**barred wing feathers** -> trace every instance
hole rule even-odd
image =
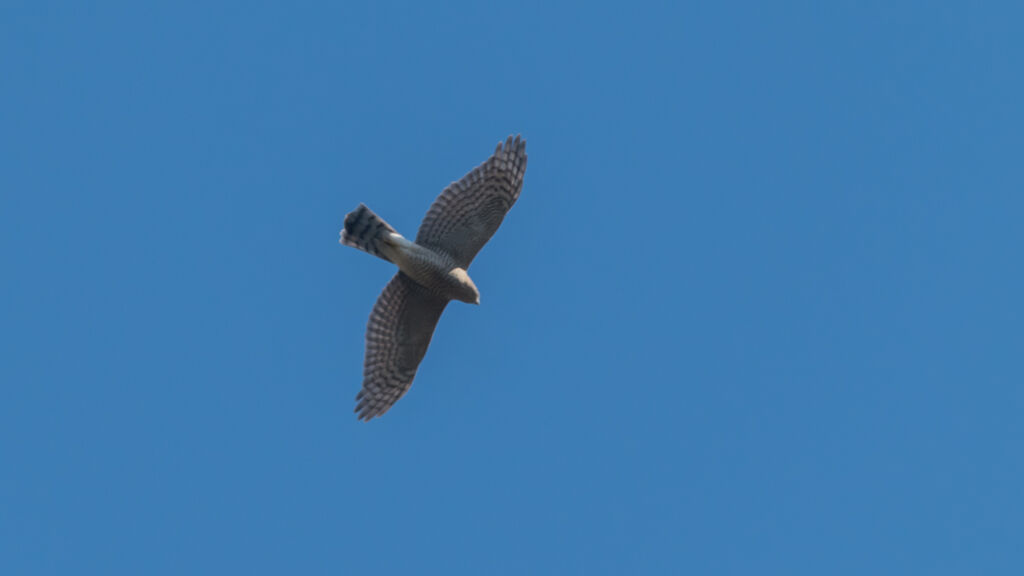
[[[452,257],[460,267],[467,268],[476,255],[497,230],[506,214],[519,197],[522,188],[527,159],[525,151],[526,142],[517,135],[514,139],[510,136],[504,143],[499,143],[493,155],[458,181],[449,185],[435,201],[422,221],[416,239],[417,243],[443,252]]]
[[[433,294],[400,271],[387,285],[376,302],[367,325],[363,387],[356,397],[357,403],[355,410],[359,419],[366,421],[383,414],[408,391],[421,361],[427,350],[437,323],[448,301]]]

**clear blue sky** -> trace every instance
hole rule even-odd
[[[507,3],[4,3],[0,11],[0,253],[2,260],[0,399],[0,574],[1023,574],[1024,351],[1022,10],[1012,3],[875,2]],[[483,306],[450,305],[410,393],[382,419],[360,424],[351,412],[360,383],[365,322],[392,268],[336,242],[344,215],[363,201],[409,236],[440,189],[481,161],[511,132],[528,139],[530,162],[521,199],[471,269]]]

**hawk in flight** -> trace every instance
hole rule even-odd
[[[345,216],[340,242],[396,264],[399,270],[386,286],[374,306],[367,326],[363,385],[356,397],[358,418],[365,421],[384,414],[410,388],[418,367],[427,350],[436,325],[446,305],[453,299],[473,304],[480,304],[479,292],[466,271],[478,252],[497,230],[506,214],[519,197],[526,167],[525,139],[509,137],[504,143],[499,143],[493,155],[458,181],[451,184],[438,196],[422,221],[414,242],[408,240],[363,204]]]

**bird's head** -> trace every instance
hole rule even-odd
[[[478,290],[466,271],[459,267],[455,267],[448,274],[455,280],[456,288],[455,293],[458,300],[468,303],[480,305],[480,295]]]

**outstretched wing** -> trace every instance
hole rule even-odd
[[[435,201],[424,218],[417,235],[416,243],[444,252],[453,258],[460,267],[467,268],[478,252],[497,230],[506,214],[519,197],[526,167],[525,141],[518,136],[514,139],[510,136],[503,144],[499,143],[494,154],[486,161],[471,171],[459,181],[449,185]]]
[[[375,304],[367,326],[363,385],[356,397],[357,403],[355,410],[359,419],[366,421],[383,414],[408,391],[411,385],[419,365],[427,350],[435,328],[448,300],[436,296],[399,271],[386,286]]]

